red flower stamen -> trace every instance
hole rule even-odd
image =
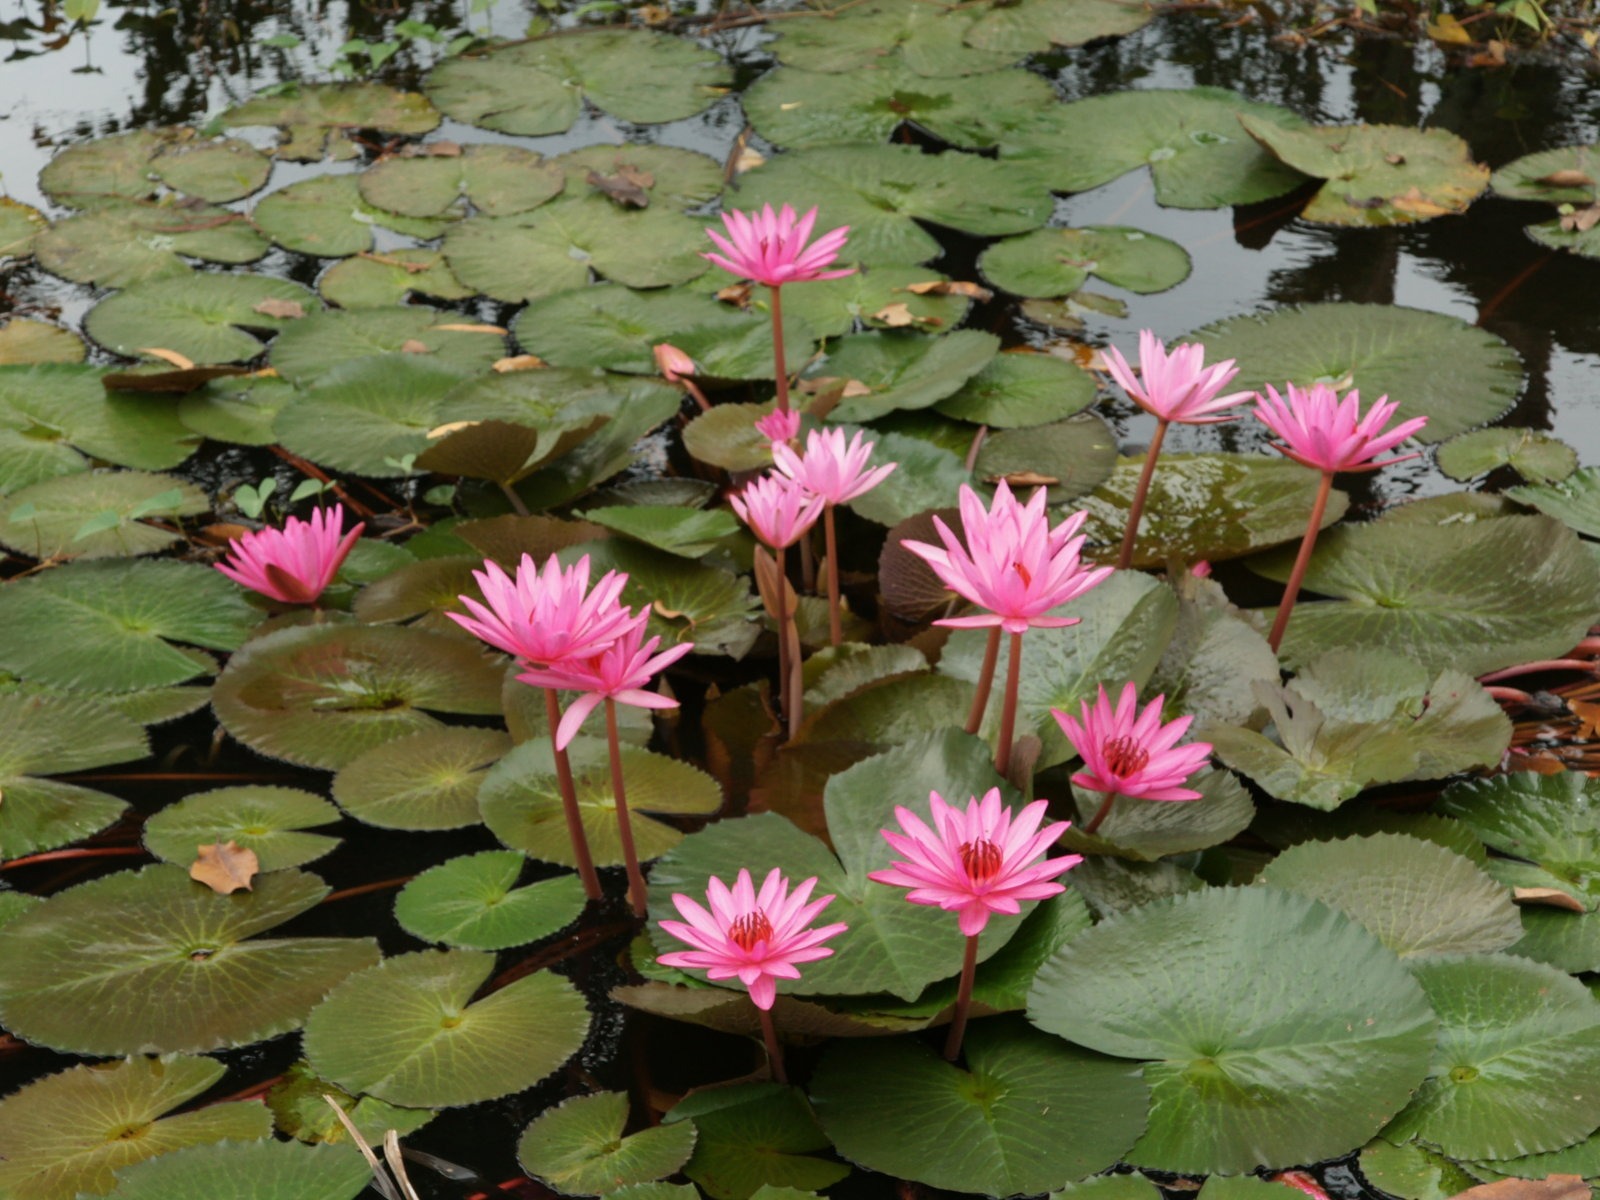
[[[729,928],[729,938],[743,950],[749,951],[762,941],[771,939],[773,935],[773,927],[765,912],[759,908],[735,919]]]
[[[1149,751],[1133,738],[1127,735],[1107,740],[1103,747],[1103,753],[1108,769],[1120,776],[1129,776],[1141,770],[1149,763],[1150,757]]]
[[[982,884],[993,880],[999,872],[1002,864],[1002,852],[994,842],[981,838],[975,841],[964,843],[959,848],[960,858],[968,879],[974,884]]]

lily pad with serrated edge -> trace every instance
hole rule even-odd
[[[1029,998],[1029,1017],[1037,1026],[1105,1054],[1142,1060],[1152,1095],[1149,1127],[1127,1158],[1138,1165],[1182,1172],[1238,1172],[1262,1166],[1282,1167],[1342,1154],[1369,1139],[1403,1105],[1428,1071],[1437,1024],[1423,991],[1391,951],[1355,922],[1315,901],[1273,888],[1218,888],[1153,902],[1078,935],[1040,970]],[[1314,986],[1334,961],[1347,985],[1336,990]]]
[[[783,23],[772,49],[781,63],[813,72],[839,74],[877,69],[890,55],[916,74],[942,79],[986,73],[1012,65],[1028,52],[976,49],[962,41],[980,15],[975,10],[930,6],[910,0],[875,0],[870,5],[838,6],[838,12],[818,11],[828,19]]]
[[[182,867],[160,864],[134,872],[119,872],[66,890],[7,925],[0,937],[0,1018],[16,1036],[65,1052],[105,1055],[204,1051],[256,1042],[298,1028],[314,1004],[344,976],[378,961],[377,945],[365,938],[252,938],[315,906],[330,890],[315,876],[292,870],[256,876],[251,889],[222,896],[191,880]]]
[[[755,130],[768,141],[792,149],[887,141],[898,127],[908,122],[959,148],[978,149],[994,146],[1022,121],[1058,103],[1049,82],[1023,69],[999,69],[978,78],[935,78],[917,74],[891,56],[872,69],[842,74],[821,73],[781,66],[760,79],[742,95],[743,105]]]
[[[1205,343],[1208,354],[1236,359],[1240,370],[1233,387],[1257,391],[1270,384],[1282,391],[1286,380],[1304,386],[1323,381],[1341,390],[1356,386],[1366,404],[1386,394],[1399,405],[1394,421],[1425,415],[1429,421],[1415,439],[1433,444],[1498,418],[1513,405],[1522,386],[1523,368],[1515,351],[1499,338],[1454,316],[1391,305],[1328,303],[1276,310],[1263,316],[1245,315],[1214,323],[1188,336]]]
[[[740,176],[739,207],[753,209],[770,202],[775,207],[804,196],[806,207],[819,206],[818,230],[848,224],[851,233],[842,254],[843,261],[873,265],[922,263],[942,253],[938,241],[917,223],[923,221],[986,237],[1028,232],[1043,225],[1053,212],[1050,197],[1042,188],[990,160],[972,155],[927,155],[914,147],[873,145],[833,146],[783,154]]]
[[[187,1148],[148,1160],[118,1173],[117,1187],[109,1194],[110,1200],[354,1200],[370,1184],[373,1174],[364,1159],[350,1149],[285,1143],[270,1138],[253,1142],[225,1142]]]
[[[445,726],[410,734],[363,753],[340,770],[333,780],[332,797],[355,819],[377,827],[416,830],[450,829],[476,824],[480,819],[476,796],[485,771],[511,747],[510,739],[501,731]]]
[[[1449,1159],[1414,1142],[1398,1145],[1377,1137],[1362,1149],[1358,1162],[1361,1177],[1370,1185],[1403,1200],[1448,1200],[1474,1186],[1478,1181]]]
[[[451,555],[407,562],[366,583],[357,594],[351,609],[358,620],[368,624],[411,623],[423,628],[455,634],[462,632],[460,626],[445,617],[450,612],[467,615],[459,600],[463,593],[482,603],[483,598],[471,573],[482,566],[482,559],[474,555]]]
[[[458,120],[503,133],[532,136],[565,132],[579,117],[585,100],[610,115],[635,124],[658,124],[691,117],[709,105],[731,80],[720,57],[687,40],[644,30],[585,30],[583,35],[537,39],[474,56],[449,58],[431,71],[425,86],[428,95],[446,114]]]
[[[1091,276],[1139,294],[1162,292],[1184,281],[1190,273],[1189,255],[1178,244],[1140,230],[1117,226],[1044,229],[995,243],[980,256],[979,269],[992,284],[1014,294],[1027,297],[1058,297],[1078,291]]]
[[[1063,420],[1021,429],[1002,430],[985,437],[974,463],[974,473],[987,483],[1009,478],[1016,490],[1044,485],[1052,504],[1078,498],[1105,483],[1116,466],[1116,437],[1101,416],[1082,411]]]
[[[1188,779],[1183,785],[1201,793],[1200,799],[1180,802],[1148,801],[1133,797],[1116,797],[1101,827],[1092,835],[1082,829],[1104,801],[1106,795],[1071,785],[1078,818],[1060,840],[1063,846],[1087,854],[1103,854],[1140,861],[1154,861],[1163,857],[1201,850],[1226,843],[1249,827],[1256,809],[1243,785],[1226,770],[1206,770]]]
[[[0,546],[32,558],[56,560],[139,556],[159,552],[181,540],[181,532],[172,527],[177,518],[208,512],[212,503],[197,486],[177,477],[138,471],[95,470],[43,480],[0,499]]]
[[[1409,126],[1364,124],[1289,128],[1240,116],[1241,126],[1273,156],[1300,173],[1326,181],[1300,214],[1306,220],[1337,225],[1382,226],[1405,224],[1462,212],[1489,184],[1489,168],[1473,161],[1467,142],[1445,129],[1420,130]]]
[[[463,198],[485,215],[507,215],[535,208],[561,193],[567,183],[565,174],[535,152],[516,146],[489,143],[461,146],[455,154],[424,153],[391,157],[381,160],[358,177],[361,194],[368,205],[413,218],[439,217]]]
[[[862,422],[897,410],[926,408],[954,394],[994,358],[999,342],[994,335],[974,330],[964,330],[936,339],[906,333],[874,332],[851,335],[831,344],[827,357],[809,372],[814,379],[831,378],[859,383],[869,389],[866,393],[845,396],[828,415],[834,422]]]
[[[994,3],[984,9],[965,39],[968,45],[989,50],[1021,54],[1042,53],[1054,46],[1075,46],[1099,39],[1131,33],[1148,23],[1152,14],[1141,5],[1122,0],[1020,0],[1015,4]]]
[[[150,168],[150,160],[179,134],[171,128],[152,128],[114,134],[67,148],[56,154],[40,173],[39,186],[51,199],[71,207],[86,209],[117,199],[136,199],[152,195],[158,188]]]
[[[8,890],[0,890],[0,928],[23,913],[43,903],[43,897],[37,897],[24,893]]]
[[[541,970],[473,1000],[490,978],[496,964],[492,954],[460,950],[403,954],[349,977],[329,994],[307,1020],[304,1043],[310,1067],[352,1093],[363,1092],[407,1107],[450,1107],[475,1103],[532,1087],[578,1051],[589,1028],[589,1016],[582,994],[561,976]]]
[[[1587,777],[1579,772],[1562,772],[1545,776],[1520,771],[1484,779],[1466,780],[1452,784],[1441,797],[1440,810],[1462,822],[1492,849],[1528,864],[1537,864],[1542,880],[1528,880],[1566,891],[1591,911],[1600,906],[1600,790],[1591,789]]]
[[[572,502],[637,462],[638,442],[680,411],[682,393],[655,380],[610,376],[604,381],[611,396],[610,419],[596,433],[519,483],[516,489],[529,511],[541,511]]]
[[[940,333],[960,327],[973,302],[969,295],[940,287],[949,282],[945,276],[927,268],[889,264],[864,267],[843,278],[808,282],[805,287],[791,288],[782,295],[784,318],[799,317],[820,338],[836,338],[863,328],[891,328],[907,324],[923,332]]]
[[[771,465],[770,440],[755,429],[755,422],[775,410],[775,404],[748,404],[731,403],[715,405],[710,409],[695,416],[683,430],[684,448],[698,461],[730,471],[746,471],[757,470]]]
[[[684,558],[697,559],[708,553],[724,540],[736,535],[741,527],[732,513],[726,509],[700,510],[669,506],[631,505],[590,508],[583,513],[584,519],[595,522],[651,547]]]
[[[1256,680],[1275,682],[1280,678],[1279,664],[1264,635],[1228,599],[1221,586],[1188,573],[1168,577],[1180,603],[1175,631],[1149,684],[1149,690],[1165,696],[1166,715],[1191,714],[1201,725],[1209,722],[1251,725],[1261,705],[1252,688]]]
[[[454,278],[440,251],[400,249],[376,255],[359,255],[334,264],[318,281],[318,291],[327,302],[345,309],[391,309],[401,306],[409,295],[416,294],[442,300],[466,300],[477,294]]]
[[[1301,843],[1284,850],[1258,875],[1258,882],[1294,891],[1340,909],[1372,932],[1401,958],[1503,950],[1512,945],[1523,933],[1518,911],[1505,890],[1469,860],[1431,842],[1393,833],[1380,833],[1365,837]]]
[[[1530,904],[1521,907],[1522,937],[1507,949],[1507,953],[1550,965],[1572,974],[1600,971],[1600,920],[1593,912],[1575,913],[1552,907]]]
[[[1439,1041],[1429,1076],[1405,1110],[1384,1131],[1393,1140],[1414,1136],[1459,1159],[1511,1157],[1560,1149],[1586,1137],[1600,1121],[1600,1095],[1587,1085],[1600,1066],[1600,1002],[1579,982],[1553,967],[1505,955],[1462,955],[1417,962],[1412,968],[1440,1019]]]
[[[1578,468],[1577,452],[1561,440],[1535,430],[1516,428],[1492,428],[1458,435],[1438,448],[1436,460],[1440,470],[1452,479],[1466,481],[1485,474],[1502,466],[1509,466],[1528,482],[1535,485],[1550,485],[1566,479]]]
[[[354,157],[360,152],[348,136],[350,131],[369,129],[412,136],[428,133],[438,126],[441,117],[425,97],[372,83],[322,84],[299,84],[286,94],[255,97],[224,112],[219,120],[226,127],[279,126],[284,134],[274,154],[279,158],[296,161],[318,161],[326,155],[342,160]]]
[[[1072,364],[1052,355],[1018,352],[1004,352],[997,355],[954,394],[933,406],[942,415],[999,429],[1047,426],[1073,415],[1093,404],[1096,398],[1095,380]]]
[[[38,209],[8,197],[0,197],[0,259],[11,258],[24,258],[31,254],[34,239],[38,233],[49,227],[48,219]]]
[[[1051,108],[1022,128],[1013,131],[1002,146],[1001,157],[1017,175],[1059,192],[1085,191],[1149,165],[1158,203],[1175,208],[1211,208],[1258,202],[1287,193],[1306,181],[1304,176],[1266,152],[1240,126],[1240,113],[1286,129],[1303,128],[1303,120],[1285,108],[1246,100],[1234,91],[1206,87],[1181,90],[1149,89],[1095,96]]]
[[[518,745],[489,770],[478,792],[479,806],[487,826],[505,845],[546,862],[575,866],[549,741],[537,738]],[[657,858],[682,841],[682,832],[649,814],[711,816],[723,806],[721,789],[712,778],[690,764],[626,744],[622,748],[623,777],[639,861]],[[605,737],[579,736],[568,747],[580,813],[594,862],[600,866],[622,865],[624,858],[618,832]]]
[[[428,711],[486,716],[499,713],[500,670],[473,643],[447,635],[400,627],[311,625],[283,629],[253,640],[233,656],[214,688],[212,705],[229,734],[263,754],[299,764],[337,771],[368,750],[415,732],[439,727]]]
[[[1306,590],[1332,599],[1297,606],[1282,644],[1282,658],[1291,665],[1307,662],[1334,647],[1357,647],[1386,652],[1436,670],[1450,667],[1475,675],[1510,665],[1560,656],[1577,644],[1600,614],[1600,567],[1578,539],[1551,517],[1518,515],[1465,524],[1442,524],[1423,531],[1412,525],[1383,523],[1330,530],[1320,537],[1303,582]],[[1273,579],[1285,580],[1291,567],[1286,552],[1251,561],[1252,569]]]
[[[1155,1200],[1161,1193],[1154,1183],[1145,1176],[1136,1172],[1097,1175],[1075,1183],[1071,1183],[1051,1193],[1050,1200]]]
[[[332,372],[354,360],[401,355],[409,359],[451,365],[467,371],[484,371],[505,353],[503,332],[496,327],[467,322],[429,309],[401,308],[313,314],[291,325],[272,345],[271,364],[283,377],[301,388],[311,388]]]
[[[296,389],[284,380],[269,374],[254,374],[216,379],[179,399],[176,413],[183,426],[195,434],[216,441],[241,445],[266,446],[275,440],[272,425],[278,411],[296,395]]]
[[[188,259],[234,265],[258,262],[271,247],[243,215],[218,206],[158,204],[118,201],[105,203],[88,212],[59,222],[35,238],[34,251],[41,266],[66,279],[109,287],[126,287],[165,276],[190,274]]]
[[[1469,1170],[1471,1176],[1493,1182],[1504,1179],[1521,1179],[1543,1181],[1551,1176],[1577,1175],[1589,1181],[1600,1176],[1600,1131],[1570,1145],[1555,1151],[1497,1159],[1472,1159],[1459,1164]]]
[[[210,203],[219,204],[242,199],[263,187],[271,173],[272,161],[244,140],[233,138],[174,141],[161,149],[150,161],[151,172],[171,189]]]
[[[596,183],[589,179],[591,172],[602,180],[621,177],[645,193],[651,206],[684,210],[699,208],[721,194],[724,187],[723,164],[704,154],[679,147],[651,144],[629,143],[595,145],[567,151],[549,160],[566,174],[566,198],[599,200]]]
[[[287,787],[251,785],[216,789],[190,795],[152,815],[144,825],[144,845],[156,858],[185,867],[194,862],[201,845],[232,842],[257,854],[260,871],[268,872],[305,865],[333,851],[340,843],[340,838],[302,831],[339,821],[341,814],[333,804],[314,793]]]
[[[1017,1018],[981,1021],[970,1028],[963,1043],[965,1067],[945,1062],[928,1046],[912,1038],[838,1044],[816,1069],[810,1092],[821,1122],[841,1155],[864,1167],[944,1189],[1005,1195],[1048,1191],[1117,1163],[1143,1132],[1149,1093],[1136,1064],[1095,1054],[1038,1033]]]
[[[829,1143],[801,1091],[775,1083],[753,1082],[697,1089],[680,1100],[663,1118],[664,1125],[693,1122],[698,1134],[694,1152],[684,1170],[713,1200],[752,1200],[755,1196],[776,1191],[783,1200],[793,1200],[789,1189],[824,1189],[846,1177],[851,1168],[817,1155],[829,1149]]]
[[[1585,467],[1576,471],[1560,482],[1540,485],[1530,484],[1507,489],[1505,495],[1520,504],[1530,506],[1562,522],[1585,537],[1600,538],[1600,467]]]
[[[348,1131],[323,1096],[331,1096],[369,1144],[381,1143],[385,1134],[392,1128],[401,1138],[421,1127],[438,1115],[434,1109],[404,1108],[367,1095],[354,1096],[315,1074],[305,1062],[296,1063],[269,1089],[264,1098],[279,1131],[299,1141],[309,1143],[349,1143]]]
[[[227,1139],[245,1143],[270,1136],[272,1122],[261,1106],[248,1102],[221,1103],[174,1115],[173,1110],[198,1097],[224,1076],[224,1065],[205,1058],[174,1057],[159,1059],[139,1058],[75,1067],[35,1080],[0,1101],[0,1194],[40,1200],[66,1200],[114,1192],[117,1172],[149,1158]]]
[[[930,442],[897,433],[874,433],[867,434],[874,449],[868,463],[875,467],[893,462],[897,468],[874,488],[849,502],[850,510],[879,525],[892,526],[918,513],[947,504],[962,485],[972,482],[972,474],[958,455]],[[845,426],[846,432],[853,436],[857,427]]]
[[[484,852],[451,859],[419,875],[402,889],[395,901],[395,918],[406,931],[425,941],[472,949],[497,950],[520,946],[551,936],[578,918],[588,901],[577,875],[559,875],[521,887],[515,886],[527,862],[524,854],[509,850]]]
[[[1209,885],[1192,871],[1169,860],[1146,863],[1104,856],[1089,856],[1064,878],[1070,888],[1081,896],[1099,922],[1171,897],[1208,889]]]
[[[12,317],[0,325],[0,366],[30,365],[48,363],[81,363],[86,356],[87,349],[82,339],[73,331],[44,321],[18,317]]]
[[[150,281],[112,295],[91,308],[85,320],[85,333],[109,351],[128,357],[152,357],[146,352],[154,347],[179,353],[197,363],[239,362],[253,358],[263,350],[263,342],[246,330],[278,331],[292,322],[293,318],[272,316],[257,309],[267,301],[294,302],[308,312],[321,308],[321,301],[308,289],[289,281],[254,275],[200,274]]]
[[[257,228],[280,246],[288,250],[321,257],[341,258],[373,249],[375,225],[426,241],[441,236],[450,223],[460,217],[460,210],[438,218],[408,217],[371,206],[363,199],[355,175],[323,175],[304,180],[264,196],[251,211],[251,219]]]
[[[655,1126],[624,1136],[629,1114],[629,1097],[623,1092],[603,1092],[573,1097],[544,1112],[529,1125],[518,1142],[517,1157],[524,1170],[566,1195],[601,1195],[629,1185],[652,1182],[676,1173],[689,1158],[695,1146],[696,1130],[691,1120]]]

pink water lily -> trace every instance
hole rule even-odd
[[[776,550],[784,549],[798,541],[822,515],[823,499],[808,492],[804,486],[784,475],[769,472],[746,485],[742,491],[729,497],[730,504],[736,513],[766,545]]]
[[[541,687],[583,693],[569,705],[557,728],[556,744],[564,750],[575,737],[585,720],[604,700],[649,709],[677,708],[677,701],[646,689],[657,674],[693,650],[693,643],[681,643],[658,653],[659,635],[644,639],[649,613],[641,612],[612,642],[587,657],[566,657],[547,666],[535,666],[517,675],[520,681]]]
[[[676,382],[679,376],[692,376],[697,370],[692,358],[683,351],[668,343],[660,343],[653,346],[652,351],[655,362],[660,373],[669,382]]]
[[[542,570],[524,553],[513,579],[494,561],[485,559],[484,568],[473,572],[487,604],[466,596],[457,597],[472,615],[446,613],[449,618],[486,643],[529,664],[543,666],[597,654],[639,620],[618,602],[628,576],[610,570],[590,588],[591,561],[586,554],[572,566],[564,569],[555,555],[549,556]]]
[[[280,602],[292,604],[312,604],[319,600],[365,527],[359,522],[347,533],[341,534],[344,521],[344,508],[337,503],[330,509],[318,509],[307,522],[290,515],[281,530],[269,528],[239,536],[229,545],[226,561],[214,564],[217,570],[236,582]]]
[[[1177,344],[1168,352],[1163,341],[1148,329],[1139,332],[1139,375],[1117,349],[1109,346],[1102,355],[1110,375],[1141,408],[1163,421],[1191,424],[1217,423],[1236,419],[1224,411],[1252,398],[1248,390],[1222,395],[1222,389],[1239,373],[1232,358],[1206,367],[1203,343]]]
[[[721,215],[727,236],[709,228],[705,231],[720,252],[704,252],[703,257],[732,274],[774,288],[787,283],[840,278],[854,273],[855,268],[829,269],[847,240],[849,226],[836,227],[807,245],[819,212],[815,206],[800,217],[790,205],[784,204],[776,214],[769,203],[758,212],[725,211]]]
[[[797,437],[801,426],[801,417],[799,411],[776,409],[770,413],[754,422],[755,429],[770,442],[787,444]]]

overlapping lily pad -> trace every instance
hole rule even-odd
[[[351,973],[378,961],[377,945],[364,938],[252,938],[315,906],[330,890],[315,876],[291,870],[256,877],[252,889],[222,896],[191,880],[183,868],[164,864],[107,876],[57,894],[0,930],[0,1019],[18,1036],[61,1051],[100,1055],[204,1051],[253,1042],[296,1029],[327,990]]]
[[[1131,33],[1150,21],[1151,14],[1139,5],[1122,0],[1019,0],[1016,4],[990,3],[964,38],[968,46],[1020,54],[1042,53],[1054,46],[1074,46],[1098,39]]]
[[[689,1158],[696,1141],[696,1128],[690,1120],[660,1125],[623,1136],[628,1123],[629,1099],[624,1092],[603,1092],[574,1097],[544,1113],[528,1126],[518,1143],[518,1160],[525,1170],[566,1195],[606,1195],[622,1187],[655,1181],[677,1172]]]
[[[166,549],[182,539],[176,520],[208,511],[211,502],[195,484],[173,476],[136,471],[97,470],[46,479],[0,499],[0,546],[39,560],[56,560],[140,556]]]
[[[0,197],[0,258],[24,258],[31,254],[33,242],[37,234],[49,226],[48,219],[38,209],[9,197]]]
[[[349,134],[364,129],[409,135],[425,134],[438,126],[441,116],[424,97],[373,83],[301,84],[280,94],[256,97],[223,113],[221,121],[227,127],[279,126],[284,135],[275,153],[280,158],[297,161],[317,161],[326,155],[342,161],[360,153]]]
[[[1462,781],[1451,786],[1442,798],[1441,809],[1463,822],[1490,847],[1521,862],[1497,860],[1490,867],[1505,883],[1562,890],[1591,910],[1600,907],[1600,797],[1581,772],[1564,772],[1548,775],[1519,772],[1484,779]]]
[[[360,755],[340,771],[333,781],[333,796],[344,809],[360,821],[384,828],[423,830],[455,828],[479,822],[477,794],[484,772],[510,748],[510,739],[498,730],[441,727],[410,734]]]
[[[685,1097],[667,1113],[663,1124],[693,1121],[698,1134],[694,1153],[684,1171],[714,1200],[751,1200],[761,1194],[774,1200],[798,1200],[798,1195],[810,1195],[845,1178],[850,1167],[816,1155],[829,1149],[829,1142],[800,1090],[772,1083],[748,1082],[698,1089]],[[643,1189],[623,1191],[622,1196],[638,1195]],[[669,1200],[665,1197],[651,1197],[647,1200]]]
[[[452,859],[428,870],[409,883],[396,897],[395,917],[404,929],[425,941],[473,949],[496,950],[533,943],[558,931],[577,918],[587,903],[582,886],[576,875],[560,875],[522,887],[515,886],[527,860],[517,851],[488,851]]]
[[[157,348],[175,352],[197,363],[241,362],[256,357],[264,345],[250,330],[270,332],[282,329],[295,318],[275,315],[269,302],[292,302],[308,313],[323,306],[314,293],[296,283],[259,275],[200,274],[149,281],[106,298],[89,311],[84,331],[107,350],[128,357],[151,357],[147,351]]]
[[[708,553],[724,540],[737,534],[741,528],[732,512],[725,509],[704,510],[664,505],[624,505],[587,509],[583,517],[644,544],[680,557],[697,559]]]
[[[425,240],[439,237],[461,213],[460,209],[436,217],[410,217],[372,206],[364,199],[355,175],[321,175],[292,184],[259,200],[250,216],[256,227],[284,249],[322,257],[345,257],[373,249],[375,225]]]
[[[1256,812],[1247,790],[1231,773],[1221,770],[1206,770],[1190,778],[1184,785],[1202,793],[1196,801],[1162,802],[1120,797],[1114,800],[1101,827],[1092,835],[1081,828],[1107,797],[1072,785],[1072,792],[1080,819],[1062,836],[1062,844],[1083,853],[1109,855],[1144,862],[1221,845],[1246,830]]]
[[[34,238],[34,251],[42,267],[73,281],[112,287],[126,287],[164,276],[190,274],[187,258],[232,265],[256,262],[266,254],[270,245],[242,214],[211,205],[144,204],[131,201],[112,201],[54,225]]]
[[[1543,485],[1558,483],[1571,475],[1578,465],[1576,451],[1565,443],[1541,431],[1519,428],[1492,428],[1458,435],[1438,448],[1437,461],[1440,471],[1459,482],[1469,480],[1508,465],[1530,484]]]
[[[1181,246],[1165,238],[1122,226],[1090,226],[1079,228],[1050,228],[996,243],[981,255],[978,266],[988,280],[1007,291],[1025,297],[1058,297],[1075,292],[1093,276],[1137,294],[1165,291],[1186,279],[1190,269],[1189,257]]]
[[[1027,491],[1036,486],[1044,486],[1052,504],[1078,498],[1107,482],[1116,465],[1116,437],[1101,417],[1084,411],[1066,419],[1039,426],[997,431],[984,439],[973,466],[978,477],[992,484],[1007,479],[1015,490]]]
[[[175,134],[172,129],[150,128],[115,134],[68,147],[53,157],[40,173],[40,188],[55,201],[68,206],[87,209],[115,199],[139,199],[156,192],[157,184],[149,168],[150,160],[170,143]]]
[[[69,329],[46,321],[27,318],[13,317],[0,324],[0,366],[28,365],[48,363],[81,363],[87,355],[86,345],[78,335]]]
[[[269,1138],[250,1142],[224,1142],[186,1148],[151,1159],[118,1172],[112,1200],[353,1200],[372,1181],[372,1173],[363,1157],[349,1149],[284,1143]]]
[[[925,268],[885,265],[864,267],[843,278],[808,282],[805,287],[788,289],[783,296],[784,315],[802,318],[817,337],[834,338],[854,331],[860,326],[875,328],[908,326],[929,333],[941,333],[959,327],[971,305],[974,285],[949,284],[944,275]]]
[[[1570,146],[1536,152],[1517,159],[1496,170],[1489,183],[1496,194],[1517,199],[1547,202],[1557,206],[1561,215],[1555,219],[1526,227],[1526,233],[1538,243],[1592,258],[1600,256],[1600,229],[1584,218],[1600,199],[1600,146],[1590,144]]]
[[[352,312],[325,312],[295,322],[273,343],[271,361],[273,368],[296,385],[309,388],[351,360],[401,355],[410,360],[447,364],[467,370],[484,370],[504,354],[503,330],[458,319],[426,309],[402,308]]]
[[[881,525],[892,526],[916,514],[946,505],[962,484],[971,483],[972,475],[959,455],[936,444],[903,434],[867,432],[874,447],[870,461],[873,466],[895,463],[897,468],[873,489],[850,502],[849,507],[857,514]],[[857,429],[847,425],[844,432],[853,437]]]
[[[661,636],[665,646],[685,641],[693,642],[697,654],[725,654],[738,658],[748,652],[757,634],[755,620],[759,603],[746,578],[711,564],[692,564],[677,556],[625,539],[611,539],[562,549],[561,559],[568,564],[587,553],[595,575],[613,569],[626,573],[629,579],[622,594],[622,603],[651,613],[650,633]]]
[[[363,1137],[376,1145],[391,1128],[402,1137],[426,1124],[437,1114],[433,1109],[403,1108],[367,1095],[354,1096],[319,1076],[303,1061],[294,1064],[267,1093],[265,1099],[279,1131],[305,1143],[347,1143],[350,1134],[323,1097],[331,1096]]]
[[[567,198],[600,200],[608,188],[624,182],[632,201],[608,199],[601,202],[636,208],[641,194],[649,206],[685,210],[698,208],[716,198],[724,189],[724,165],[705,154],[674,146],[646,143],[598,144],[564,152],[549,161],[565,173]]]
[[[459,300],[471,298],[476,292],[457,281],[439,250],[401,250],[381,254],[356,256],[335,264],[318,281],[318,291],[327,302],[348,309],[362,308],[389,309],[401,307],[409,295],[418,294],[441,300]]]
[[[983,12],[979,10],[937,7],[910,0],[875,0],[868,4],[848,7],[823,19],[785,22],[778,26],[779,38],[772,46],[780,63],[813,72],[843,74],[878,68],[886,56],[892,56],[916,74],[942,79],[990,72],[1009,66],[1030,51],[986,50],[968,45],[963,41]]]
[[[831,378],[868,389],[865,393],[846,387],[848,393],[830,413],[830,420],[854,422],[869,420],[897,410],[926,408],[956,393],[994,358],[1000,344],[994,335],[975,330],[964,330],[936,339],[898,332],[872,332],[852,335],[832,343],[826,358],[810,372],[816,378]]]
[[[286,787],[252,785],[216,789],[193,794],[151,816],[144,826],[144,844],[157,858],[186,867],[194,861],[201,845],[232,842],[257,854],[260,871],[273,871],[305,865],[335,850],[341,839],[304,830],[338,821],[341,815],[334,805],[314,793]]]
[[[454,152],[444,154],[436,148],[425,148],[421,154],[404,154],[382,160],[358,177],[361,194],[368,205],[413,218],[441,217],[463,198],[483,215],[506,215],[532,209],[561,193],[567,182],[565,174],[532,151],[517,146],[489,143],[454,147]]]
[[[1505,494],[1519,503],[1533,507],[1546,514],[1559,520],[1586,537],[1600,538],[1600,467],[1586,467],[1576,471],[1560,482],[1541,485],[1525,485],[1508,489]]]

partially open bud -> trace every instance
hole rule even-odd
[[[680,376],[693,376],[696,372],[694,361],[683,351],[667,343],[660,343],[653,347],[654,359],[661,374],[669,382],[676,382]]]

